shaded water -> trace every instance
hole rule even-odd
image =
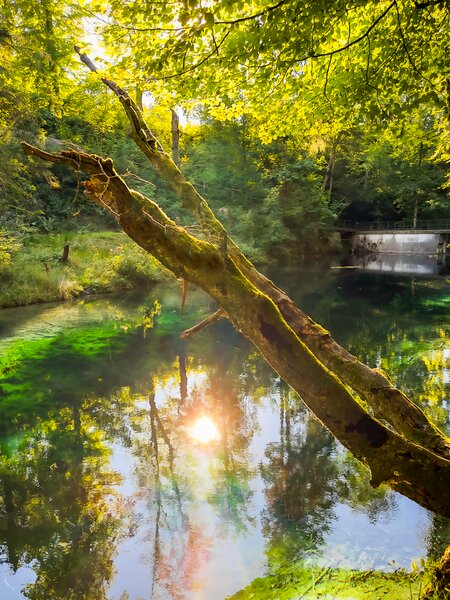
[[[392,570],[438,553],[449,538],[449,524],[388,489],[371,490],[364,470],[307,411],[301,402],[227,322],[221,322],[183,343],[178,334],[214,310],[213,304],[200,292],[191,293],[184,315],[179,315],[180,290],[175,286],[158,286],[146,295],[0,310],[0,598],[73,599],[221,599],[248,585],[253,579],[295,561],[352,568]],[[364,272],[354,269],[276,272],[273,276],[342,343],[370,365],[383,368],[447,430],[449,426],[450,344],[450,289],[445,279],[419,279]]]

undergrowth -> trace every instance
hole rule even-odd
[[[114,232],[90,232],[47,235],[33,235],[25,238],[11,250],[7,260],[0,260],[0,307],[5,307],[61,300],[68,300],[84,294],[100,294],[135,288],[144,287],[152,282],[168,279],[170,275],[149,255],[130,240],[125,234]],[[67,262],[62,262],[63,246],[69,242],[69,257]]]

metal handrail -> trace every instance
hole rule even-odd
[[[391,230],[395,231],[404,230],[420,231],[439,230],[450,230],[450,219],[432,219],[428,220],[418,220],[414,223],[412,220],[394,221],[379,221],[363,222],[346,220],[342,220],[337,223],[337,228],[358,231],[382,231]]]

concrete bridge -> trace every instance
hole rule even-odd
[[[338,223],[337,229],[349,243],[352,251],[357,254],[378,253],[390,253],[438,255],[450,254],[450,219],[446,220],[419,220],[415,222],[409,221],[384,221],[366,222],[342,221]]]

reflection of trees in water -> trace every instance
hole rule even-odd
[[[336,443],[332,435],[319,424],[316,419],[306,412],[304,406],[289,392],[284,383],[280,383],[280,441],[269,445],[266,450],[267,462],[261,468],[262,476],[267,485],[265,491],[267,506],[263,514],[263,532],[267,540],[267,553],[271,570],[278,568],[284,564],[298,560],[309,554],[319,550],[334,518],[333,508],[337,501],[336,482],[339,472],[334,458],[336,447]]]
[[[348,504],[353,510],[366,514],[370,522],[375,523],[385,514],[390,515],[396,510],[398,505],[395,493],[390,490],[387,486],[382,485],[377,488],[373,488],[369,482],[369,471],[347,451],[342,451],[338,461],[339,473],[339,478],[336,483],[339,501]]]
[[[334,281],[329,280],[327,289],[319,285],[317,290],[308,294],[298,293],[297,298],[301,306],[319,322],[330,329],[333,336],[353,354],[370,366],[382,368],[405,393],[414,399],[441,428],[450,427],[450,420],[446,402],[450,392],[450,345],[448,341],[450,334],[449,306],[450,296],[446,280],[431,280],[368,274],[357,271],[337,270],[339,274]]]
[[[253,495],[249,483],[255,472],[248,454],[248,447],[252,437],[253,431],[248,428],[247,416],[241,403],[236,402],[229,389],[225,392],[222,386],[221,401],[219,411],[219,422],[222,435],[218,447],[218,460],[214,469],[214,477],[215,485],[207,500],[220,518],[221,534],[244,532],[253,521],[249,511]]]
[[[149,397],[150,442],[149,451],[149,457],[152,468],[151,472],[153,479],[153,501],[155,513],[155,518],[153,528],[153,543],[151,560],[152,570],[151,598],[158,598],[160,591],[172,598],[183,598],[183,590],[189,589],[196,572],[196,566],[192,559],[192,555],[197,555],[195,542],[197,533],[191,525],[189,517],[183,510],[182,498],[174,463],[175,457],[175,451],[167,431],[161,419],[155,400],[155,393],[150,390]],[[163,513],[169,531],[175,523],[169,521],[169,513],[172,509],[175,514],[176,524],[176,538],[172,538],[170,552],[164,551],[161,535],[162,524],[161,519]],[[171,487],[171,493],[164,489],[165,481],[162,480],[161,471],[165,472],[164,479],[168,479]],[[165,452],[160,452],[160,439],[165,446]],[[177,549],[175,539],[182,542]],[[181,551],[177,557],[177,550]]]
[[[55,411],[47,421],[38,424],[24,435],[13,452],[3,443],[1,450],[0,492],[3,504],[0,516],[0,533],[6,560],[15,571],[22,565],[32,563],[37,576],[36,582],[27,586],[25,592],[27,597],[39,600],[43,598],[62,599],[71,598],[106,599],[106,587],[111,578],[113,570],[114,542],[119,532],[119,524],[124,511],[120,498],[114,495],[112,488],[118,481],[118,476],[108,468],[109,452],[89,414],[90,402],[79,402],[75,400],[72,407]]]
[[[434,560],[441,558],[445,550],[449,546],[450,532],[450,520],[437,515],[432,515],[432,521],[426,537],[428,553],[428,557]]]
[[[247,408],[247,392],[258,383],[255,376],[241,378],[243,353],[228,345],[217,350],[214,336],[207,333],[189,344],[195,348],[196,358],[187,358],[185,345],[174,339],[173,334],[183,328],[166,313],[146,335],[126,320],[125,326],[108,320],[62,333],[58,330],[52,338],[22,341],[19,354],[16,348],[5,361],[0,400],[1,433],[3,441],[0,472],[0,525],[6,559],[14,570],[25,564],[34,564],[37,581],[27,589],[28,596],[38,598],[103,598],[112,574],[116,541],[126,515],[132,513],[131,504],[113,493],[119,477],[108,468],[109,454],[108,445],[112,442],[131,447],[138,459],[137,476],[141,489],[146,489],[153,508],[153,535],[147,546],[152,555],[154,592],[180,598],[191,585],[201,566],[208,560],[209,534],[189,513],[198,480],[198,471],[189,464],[182,420],[200,405],[215,414],[223,431],[222,440],[215,450],[210,473],[211,485],[204,500],[230,527],[240,532],[248,524],[247,505],[251,497],[248,480],[252,473],[246,454],[251,438],[251,415]],[[146,406],[141,401],[152,377],[162,382],[172,379],[179,380],[180,397],[166,398],[163,406],[157,406],[153,394],[146,394]],[[205,384],[188,395],[188,377],[191,370],[204,373]],[[9,444],[14,433],[18,435],[16,446]]]
[[[137,373],[146,372],[145,366],[156,361],[147,351],[142,333],[135,329],[127,333],[128,324],[122,327],[115,311],[109,312],[105,322],[95,321],[67,331],[57,326],[52,337],[35,337],[7,347],[2,357],[2,377],[0,389],[0,545],[4,558],[14,572],[23,565],[31,565],[36,574],[36,582],[27,586],[25,593],[27,597],[39,599],[82,598],[99,600],[106,597],[106,590],[113,574],[113,563],[117,539],[126,528],[130,505],[115,491],[121,477],[109,468],[110,442],[131,445],[129,418],[131,411],[129,394],[113,395],[113,390],[134,380],[139,387]]]
[[[354,509],[365,513],[374,522],[384,513],[396,507],[395,495],[383,486],[375,490],[370,486],[367,470],[337,443],[334,438],[304,406],[281,380],[279,387],[280,441],[270,444],[266,450],[267,461],[261,467],[262,476],[266,484],[265,492],[267,507],[263,514],[263,532],[267,540],[267,554],[270,568],[273,572],[285,565],[319,554],[335,518],[335,505],[344,501]]]
[[[216,414],[221,435],[217,450],[218,461],[215,465],[213,474],[215,484],[208,498],[208,502],[219,516],[222,534],[245,531],[252,522],[249,510],[253,496],[249,483],[255,473],[249,454],[249,445],[258,426],[253,404],[247,395],[252,386],[248,379],[243,378],[243,368],[242,359],[247,357],[243,352],[236,352],[234,348],[218,345],[214,363],[207,368],[208,377],[202,395],[209,400],[209,410]]]
[[[128,402],[110,395],[114,388],[129,381],[132,374],[125,366],[131,345],[139,357],[136,363],[141,367],[142,334],[126,334],[116,321],[117,313],[112,311],[108,320],[64,331],[63,327],[55,327],[55,335],[48,337],[32,337],[6,349],[2,357],[3,370],[0,391],[0,540],[7,561],[15,572],[22,565],[30,564],[36,573],[36,582],[27,586],[25,593],[29,598],[82,598],[99,600],[106,597],[106,590],[112,576],[116,539],[126,524],[125,517],[129,508],[115,490],[120,478],[109,466],[111,441],[130,445],[130,433],[127,424]]]
[[[204,331],[187,346],[173,337],[186,326],[164,312],[154,328],[144,334],[131,323],[126,331],[117,323],[77,330],[29,348],[22,347],[23,360],[13,354],[3,377],[4,388],[0,392],[0,433],[2,437],[0,475],[0,534],[6,556],[13,569],[34,562],[38,581],[26,590],[30,598],[104,598],[111,579],[116,542],[124,528],[121,521],[132,512],[131,503],[113,494],[118,475],[108,467],[110,442],[130,447],[135,457],[138,486],[152,510],[152,521],[146,547],[151,568],[154,598],[180,598],[196,584],[200,570],[207,563],[212,542],[210,530],[201,523],[196,512],[200,502],[216,517],[215,539],[244,532],[251,522],[251,481],[255,474],[248,448],[257,429],[256,408],[262,397],[274,392],[274,373],[246,343],[224,328],[222,339],[232,343],[217,343],[213,331]],[[267,507],[263,516],[263,532],[267,539],[269,562],[272,568],[319,550],[333,522],[336,502],[344,500],[373,519],[391,506],[392,498],[383,491],[371,491],[361,467],[336,448],[333,437],[305,411],[283,383],[279,384],[280,440],[268,446],[262,473],[266,486]],[[223,435],[208,456],[207,486],[200,501],[195,494],[205,482],[205,470],[185,439],[186,422],[201,409],[215,417]],[[374,335],[375,317],[371,312],[352,341],[373,362],[383,354],[395,362],[395,353],[386,351],[402,341],[388,314],[377,326],[383,330]],[[174,390],[158,404],[149,389],[152,379],[161,389],[165,382],[175,381]],[[429,372],[443,372],[441,360],[426,366],[422,360],[417,379]],[[436,525],[430,546],[436,545],[442,526]],[[446,387],[442,381],[436,404],[440,404]],[[399,360],[409,355],[404,344]],[[194,372],[203,376],[194,386]],[[197,321],[187,311],[186,321]],[[354,335],[354,324],[346,335]]]
[[[248,399],[242,391],[241,362],[230,349],[221,349],[209,358],[189,358],[184,354],[170,365],[166,363],[153,373],[154,387],[164,389],[164,384],[179,379],[181,396],[167,397],[158,407],[153,389],[148,395],[148,410],[142,410],[130,416],[130,422],[140,435],[135,438],[133,452],[137,460],[137,474],[141,489],[147,490],[147,503],[152,507],[153,521],[147,540],[150,551],[148,558],[152,569],[152,598],[183,598],[187,590],[196,588],[200,570],[208,562],[212,538],[211,528],[199,519],[199,504],[208,503],[214,515],[214,538],[245,530],[251,521],[248,511],[252,495],[248,481],[254,474],[248,454],[254,426],[254,414],[248,410]],[[195,450],[186,434],[186,426],[201,414],[212,415],[221,432],[221,438],[213,447],[206,450]],[[203,375],[196,383],[192,374]],[[190,375],[194,385],[189,385]]]

